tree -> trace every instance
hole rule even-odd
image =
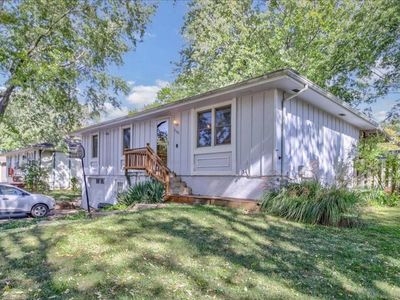
[[[32,112],[27,112],[26,107],[35,107],[42,115],[51,114],[49,122],[56,118],[62,118],[63,114],[70,120],[64,121],[76,125],[79,121],[78,112],[82,109],[91,114],[97,114],[107,101],[118,107],[118,94],[129,92],[127,84],[119,78],[108,74],[107,69],[110,65],[123,63],[123,54],[134,48],[143,35],[149,19],[155,8],[154,4],[139,0],[112,0],[23,0],[19,1],[0,1],[0,87],[0,118],[3,128],[13,126],[16,114],[22,117]],[[21,95],[30,95],[25,99],[21,99]]]
[[[299,1],[295,0],[265,1],[228,1],[191,0],[182,31],[187,43],[181,52],[181,57],[177,65],[177,77],[174,83],[160,91],[158,95],[161,102],[167,102],[256,76],[282,68],[293,68],[348,102],[358,104],[361,100],[369,102],[391,91],[399,89],[400,67],[400,2],[396,0],[378,0],[356,1],[350,0],[332,1]]]

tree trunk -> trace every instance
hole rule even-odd
[[[0,94],[0,120],[4,115],[5,111],[10,101],[11,95],[15,88],[15,86],[10,86]]]

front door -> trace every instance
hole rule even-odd
[[[161,158],[165,165],[167,165],[168,159],[168,120],[161,120],[157,122],[156,131],[157,129],[156,136],[157,134],[156,149],[157,155]]]

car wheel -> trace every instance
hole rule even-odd
[[[49,208],[44,204],[37,204],[33,206],[31,210],[31,215],[36,218],[43,217],[44,217],[48,214],[49,210]]]

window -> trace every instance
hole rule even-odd
[[[22,191],[15,188],[10,187],[6,186],[0,186],[0,194],[5,195],[11,195],[20,196],[24,193]]]
[[[123,150],[128,149],[131,147],[131,128],[124,128],[123,131]]]
[[[96,184],[104,184],[104,178],[96,178]]]
[[[231,106],[225,106],[211,109],[206,111],[199,112],[197,115],[197,147],[204,147],[231,144]]]
[[[212,114],[210,109],[207,111],[200,112],[198,113],[197,138],[197,145],[198,147],[202,147],[211,146],[212,135],[211,130],[211,118]]]
[[[123,192],[124,184],[123,182],[117,182],[117,193],[119,193]]]
[[[231,108],[232,107],[229,106],[215,109],[215,145],[231,144]]]
[[[97,158],[98,156],[98,135],[93,135],[92,138],[92,158]]]

